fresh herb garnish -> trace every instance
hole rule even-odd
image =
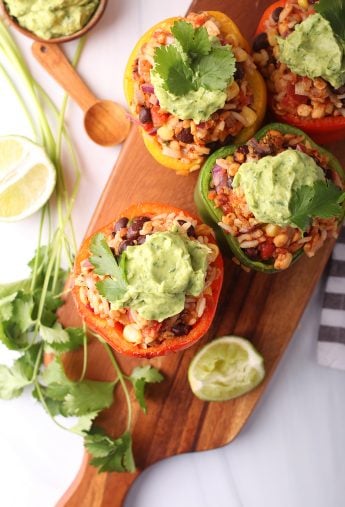
[[[93,466],[97,467],[100,472],[110,471],[125,472],[134,472],[136,468],[132,451],[132,442],[131,433],[127,431],[117,438],[112,438],[105,434],[102,430],[97,428],[88,434],[85,439],[85,446],[91,455],[92,456],[91,463]]]
[[[203,87],[209,90],[224,90],[233,78],[235,70],[235,57],[229,45],[222,46],[217,39],[210,41],[207,31],[205,27],[194,28],[192,24],[185,21],[176,21],[173,26],[171,31],[178,45],[163,46],[156,48],[154,58],[155,65],[154,70],[162,79],[167,90],[177,96],[185,95],[190,91]]]
[[[294,192],[290,202],[291,222],[302,230],[306,230],[310,223],[312,218],[317,217],[324,218],[339,217],[343,212],[341,204],[345,198],[345,193],[330,181],[325,182],[318,180],[311,186],[304,185]]]
[[[94,236],[91,241],[90,250],[93,255],[89,259],[94,268],[94,273],[101,275],[108,275],[111,277],[96,283],[96,286],[102,296],[103,296],[110,301],[115,301],[123,296],[127,288],[124,272],[118,264],[109,246],[108,245],[104,234],[100,233]]]
[[[132,383],[134,388],[135,395],[138,402],[144,413],[148,412],[145,400],[145,388],[148,383],[158,383],[162,381],[163,377],[158,370],[149,365],[144,365],[146,366],[137,367],[133,370],[129,379]]]
[[[40,402],[57,425],[84,437],[90,453],[94,456],[92,463],[102,471],[134,471],[131,434],[132,408],[127,384],[140,381],[134,375],[133,379],[123,374],[107,344],[99,338],[113,365],[116,375],[113,381],[105,382],[85,379],[88,347],[85,327],[62,327],[57,320],[57,311],[63,302],[62,297],[68,273],[60,267],[63,258],[69,270],[73,265],[76,245],[71,215],[80,179],[80,171],[77,160],[64,120],[67,98],[65,98],[60,112],[42,88],[34,81],[18,47],[4,24],[0,22],[0,50],[7,59],[12,71],[17,72],[28,92],[22,96],[13,83],[11,76],[1,62],[0,70],[14,91],[30,123],[34,140],[43,145],[56,167],[57,173],[57,186],[55,194],[57,206],[57,225],[53,228],[51,204],[49,200],[42,210],[37,249],[34,257],[29,263],[30,272],[27,279],[0,286],[0,342],[9,349],[21,354],[10,367],[0,364],[0,399],[10,399],[20,396],[25,388],[31,388],[33,397]],[[127,424],[124,434],[115,439],[102,435],[103,446],[100,452],[101,444],[93,429],[93,423],[100,411],[111,405],[115,389],[119,385],[123,388],[128,407]],[[126,287],[123,271],[123,262],[119,267],[104,238],[99,235],[93,246],[93,259],[98,272],[108,273],[116,280],[108,279],[120,288]],[[79,381],[69,379],[64,370],[61,354],[75,349],[81,346],[85,349]],[[61,157],[63,137],[67,143],[71,160],[70,166],[75,172],[75,182],[70,195],[67,190]],[[163,379],[153,367],[140,382],[138,399],[141,406],[145,405],[143,397],[145,384]],[[42,103],[47,104],[57,119],[57,130],[55,134],[42,107]],[[42,246],[42,238],[47,219],[49,227],[48,245]],[[42,362],[45,352],[54,353],[54,360],[47,366]],[[85,39],[78,46],[73,64],[78,62]],[[78,420],[69,426],[71,416]]]
[[[174,23],[171,31],[174,37],[180,44],[184,52],[194,58],[205,55],[209,54],[211,50],[211,42],[208,35],[206,28],[202,27],[194,28],[192,24],[188,22],[184,21],[178,21]]]
[[[89,259],[91,263],[94,267],[94,273],[101,275],[109,275],[120,280],[123,280],[123,275],[110,248],[107,243],[105,236],[101,233],[97,233],[92,239],[90,247],[90,250],[93,255]]]
[[[315,11],[319,13],[324,18],[329,21],[334,32],[341,40],[345,42],[345,0],[319,0],[314,6]]]

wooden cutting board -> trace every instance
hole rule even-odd
[[[198,451],[216,448],[231,442],[238,434],[253,411],[269,381],[296,328],[307,303],[328,259],[332,246],[330,241],[313,259],[303,259],[286,271],[276,275],[266,275],[259,273],[245,273],[228,259],[225,263],[225,280],[217,314],[210,332],[194,347],[184,352],[152,360],[152,364],[163,372],[166,381],[148,388],[148,414],[144,415],[133,401],[133,427],[134,454],[139,471],[166,457],[190,451]],[[123,209],[132,203],[140,201],[160,201],[181,207],[194,213],[193,190],[198,174],[182,177],[156,163],[146,151],[137,129],[133,127],[104,191],[89,227],[88,234],[108,223]],[[202,402],[192,395],[187,382],[187,371],[189,363],[199,348],[213,337],[234,334],[248,337],[265,359],[266,380],[251,393],[226,403],[210,403]],[[88,458],[86,454],[81,469],[76,479],[59,503],[58,507],[118,507],[122,505],[129,488],[138,474],[99,474],[88,463]],[[261,13],[271,2],[267,0],[195,0],[189,9],[196,11],[211,9],[225,12],[237,23],[245,36],[251,41]],[[89,347],[89,361],[87,375],[91,379],[110,380],[115,377],[112,367],[101,345],[93,340]],[[102,413],[97,422],[113,436],[121,434],[124,429],[126,413],[125,403],[119,388],[116,394],[115,405]],[[82,353],[77,351],[66,358],[66,367],[70,375],[75,376],[80,372]],[[73,304],[70,300],[64,309],[63,322],[67,325],[78,325],[78,319]],[[120,366],[127,372],[143,361],[117,356]],[[345,162],[345,149],[338,144],[331,147],[337,156]]]

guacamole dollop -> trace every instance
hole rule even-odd
[[[34,33],[38,36],[45,39],[50,39],[70,35],[82,29],[88,22],[96,10],[99,4],[99,0],[6,0],[5,2],[7,9],[11,16],[15,17],[20,25],[24,28]]]
[[[160,76],[153,69],[151,72],[151,81],[154,87],[155,93],[159,101],[161,108],[173,114],[182,120],[189,119],[193,119],[196,124],[208,120],[213,113],[224,106],[227,96],[226,92],[221,90],[209,90],[201,86],[196,90],[191,90],[186,94],[181,96],[177,96],[170,92],[165,88],[164,83]]]
[[[190,240],[177,232],[169,231],[167,232],[158,232],[148,236],[144,244],[135,246],[128,246],[124,253],[125,259],[124,265],[127,282],[127,291],[120,299],[111,302],[112,309],[117,309],[125,307],[134,308],[144,319],[161,321],[182,311],[184,307],[186,295],[198,296],[203,291],[207,269],[207,256],[211,249],[197,241]]]
[[[233,188],[241,188],[244,192],[248,206],[258,221],[265,223],[271,223],[283,226],[288,225],[294,225],[290,219],[291,215],[289,205],[294,192],[303,186],[312,186],[318,180],[326,181],[322,170],[311,157],[304,153],[293,149],[289,149],[274,156],[266,156],[257,161],[252,161],[242,164],[233,181]]]
[[[277,38],[280,50],[279,60],[287,65],[292,71],[301,76],[306,76],[313,79],[317,77],[321,77],[331,84],[333,87],[338,88],[345,83],[345,61],[344,46],[340,40],[334,33],[330,24],[324,17],[317,13],[308,17],[301,23],[296,26],[294,31],[285,39],[280,37]]]

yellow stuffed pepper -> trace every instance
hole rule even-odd
[[[145,144],[151,154],[158,162],[180,174],[186,174],[200,168],[209,153],[226,144],[243,143],[253,136],[262,122],[266,108],[266,87],[249,54],[250,47],[235,24],[223,13],[216,11],[206,11],[199,13],[192,13],[184,18],[170,18],[154,26],[141,37],[130,56],[125,73],[125,95],[135,123],[140,125]]]

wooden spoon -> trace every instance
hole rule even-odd
[[[99,100],[86,85],[69,62],[58,45],[41,42],[34,42],[32,46],[33,55],[48,72],[64,89],[70,96],[81,108],[85,112],[84,121],[84,125],[87,133],[92,140],[98,144],[104,146],[112,146],[121,143],[128,135],[130,128],[130,120],[122,106],[110,100]]]

